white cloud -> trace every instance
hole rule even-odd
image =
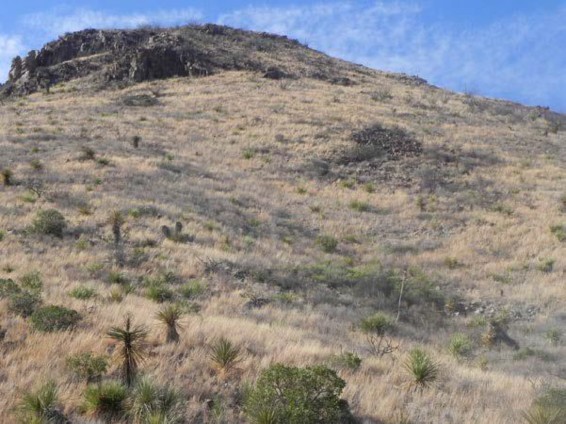
[[[281,8],[251,7],[222,16],[219,22],[251,29],[274,32],[291,36],[329,54],[380,69],[420,75],[435,84],[459,90],[472,89],[482,94],[499,97],[506,97],[534,104],[552,104],[566,112],[566,8],[528,16],[516,16],[491,25],[466,31],[457,28],[425,23],[418,4],[398,3],[337,1],[312,6]]]
[[[7,78],[11,63],[12,58],[20,54],[24,50],[24,46],[21,37],[17,36],[12,36],[4,35],[0,34],[0,82],[5,81]]]
[[[115,14],[88,9],[79,9],[68,12],[55,10],[54,11],[37,13],[24,16],[22,23],[28,28],[43,36],[54,37],[69,32],[90,28],[102,29],[115,28],[133,28],[144,25],[157,25],[168,26],[180,24],[184,24],[202,19],[203,15],[200,11],[192,8],[164,10],[147,13]]]

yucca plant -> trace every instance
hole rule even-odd
[[[57,410],[58,396],[58,390],[55,382],[49,381],[34,391],[25,393],[17,407],[17,417],[22,424],[27,424],[31,423],[44,424],[58,423],[62,421],[62,414]]]
[[[175,343],[179,341],[179,335],[178,330],[180,327],[179,321],[182,317],[184,313],[178,305],[174,304],[172,305],[167,305],[162,308],[158,311],[156,315],[156,319],[165,325],[167,329],[166,342],[169,343]]]
[[[241,352],[240,348],[224,337],[222,337],[209,346],[209,356],[215,367],[217,367],[221,372],[226,373],[230,371],[241,359]]]
[[[104,418],[106,422],[123,417],[126,411],[127,388],[119,382],[115,381],[108,381],[98,385],[92,385],[87,388],[84,394],[84,400],[82,406],[82,410],[87,414]]]
[[[132,391],[130,405],[129,413],[134,423],[139,424],[157,423],[162,424],[171,423],[171,424],[180,422],[182,418],[181,407],[181,397],[177,391],[167,386],[160,386],[156,384],[146,376],[138,382]]]
[[[432,385],[437,379],[439,375],[439,367],[437,363],[431,359],[429,355],[419,348],[411,350],[404,366],[411,378],[410,386],[412,386],[416,389],[422,390]]]
[[[140,325],[132,327],[131,317],[126,315],[124,327],[112,327],[107,333],[108,336],[118,342],[119,346],[117,351],[117,355],[122,364],[121,369],[122,378],[125,385],[130,387],[135,379],[139,365],[146,358],[146,351],[145,340],[147,336],[147,329]]]
[[[523,416],[524,420],[529,424],[562,424],[566,423],[566,389],[560,389],[552,388],[546,390],[543,394],[534,400],[529,410],[524,413]]]

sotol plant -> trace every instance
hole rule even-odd
[[[224,337],[221,338],[212,343],[209,349],[209,356],[215,367],[222,373],[227,373],[234,368],[234,367],[241,359],[241,352],[240,348]]]
[[[167,327],[166,343],[175,343],[179,341],[179,335],[178,330],[180,326],[178,321],[183,317],[183,312],[178,305],[166,305],[158,311],[155,318]]]
[[[431,359],[429,355],[419,348],[411,350],[407,359],[404,364],[404,366],[411,379],[410,386],[422,391],[423,389],[431,386],[437,379],[439,375],[439,367],[437,363]]]
[[[139,325],[134,327],[131,322],[131,316],[126,316],[124,327],[112,327],[107,333],[108,337],[118,342],[119,346],[117,353],[118,357],[121,362],[121,373],[124,384],[129,387],[132,385],[136,377],[139,365],[146,358],[146,353],[145,340],[147,336],[147,329],[143,326]]]

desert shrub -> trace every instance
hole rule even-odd
[[[174,292],[163,283],[157,282],[153,282],[149,284],[146,290],[146,297],[158,303],[161,303],[172,300],[174,296]]]
[[[31,322],[34,328],[37,330],[45,332],[51,332],[69,329],[75,326],[81,318],[80,314],[77,311],[60,306],[54,305],[51,305],[39,308],[34,311],[31,316]]]
[[[43,284],[41,277],[41,275],[38,271],[34,271],[24,274],[20,279],[20,283],[23,288],[32,291],[37,292],[42,290]]]
[[[29,162],[31,168],[36,171],[39,171],[43,169],[43,165],[39,159],[34,159]]]
[[[345,386],[344,380],[337,376],[335,371],[323,366],[317,366],[302,368],[276,364],[263,371],[257,382],[256,386],[250,389],[245,399],[244,410],[251,423],[263,423],[267,422],[293,424],[328,424],[340,422],[340,418],[343,413],[343,403],[340,399],[340,395]]]
[[[173,424],[183,422],[182,405],[182,399],[179,393],[171,387],[165,386],[159,386],[147,378],[141,378],[132,391],[129,409],[129,416],[132,417],[135,423],[162,423]]]
[[[339,355],[335,355],[331,357],[330,362],[331,366],[337,369],[341,370],[345,369],[355,371],[361,366],[362,360],[356,353],[352,352],[344,352]]]
[[[21,292],[21,288],[11,279],[0,279],[0,299],[8,298],[12,295]]]
[[[70,297],[72,297],[81,300],[87,300],[92,298],[96,296],[97,295],[96,290],[90,287],[82,286],[80,286],[73,289],[68,293]]]
[[[85,413],[102,418],[107,420],[118,419],[124,416],[126,411],[127,390],[125,386],[118,382],[114,381],[108,381],[98,385],[92,385],[87,388],[84,394],[84,400],[82,405],[82,409]]]
[[[188,299],[193,299],[203,294],[207,287],[199,280],[192,280],[181,286],[180,290],[180,294],[184,297]]]
[[[5,237],[6,233],[4,230],[0,230],[0,241],[3,241]]]
[[[90,352],[83,353],[77,354],[68,357],[66,361],[67,366],[73,373],[77,377],[84,380],[88,383],[99,381],[102,376],[106,371],[108,366],[108,359],[104,356],[98,356],[94,355]]]
[[[350,202],[350,208],[358,212],[366,212],[370,211],[371,207],[369,203],[357,200],[353,200],[355,201]]]
[[[35,233],[47,235],[52,235],[58,237],[63,237],[63,232],[67,225],[64,216],[58,211],[54,209],[50,209],[46,210],[39,210],[32,224],[31,230]]]
[[[377,313],[363,319],[360,324],[360,328],[366,335],[371,353],[380,356],[391,353],[399,347],[394,345],[392,339],[388,336],[394,327],[393,322],[389,317],[382,313]]]
[[[95,150],[88,146],[83,146],[81,149],[81,153],[79,157],[79,160],[83,161],[90,160],[95,160],[96,158],[96,154]]]
[[[230,371],[241,359],[241,349],[226,338],[222,337],[214,342],[209,346],[209,356],[215,367],[224,372]]]
[[[456,357],[463,357],[468,356],[471,352],[473,348],[472,342],[468,336],[464,334],[460,333],[455,333],[451,338],[449,344],[448,349],[451,354]]]
[[[120,284],[118,285],[126,284],[128,283],[128,279],[126,275],[123,273],[119,271],[110,271],[108,277],[108,282],[111,284]]]
[[[42,302],[41,298],[39,293],[35,292],[24,291],[20,290],[20,291],[14,293],[9,296],[8,309],[12,312],[20,316],[25,317],[31,316],[41,304]]]
[[[57,408],[58,400],[58,390],[55,382],[49,381],[34,391],[24,393],[16,408],[16,416],[22,424],[62,424],[68,422],[63,415]]]
[[[322,235],[316,238],[316,244],[320,247],[322,251],[328,253],[332,253],[336,251],[338,245],[338,241],[333,236],[327,235]]]
[[[559,345],[562,338],[562,332],[559,328],[553,328],[546,331],[545,336],[549,343],[553,345]]]
[[[566,422],[566,389],[548,389],[540,396],[535,399],[527,412],[523,414],[525,421],[529,424],[562,424]]]
[[[566,226],[562,225],[554,225],[550,227],[550,229],[551,233],[561,242],[562,242],[566,241]]]
[[[433,360],[432,360],[428,354],[419,348],[415,348],[410,351],[407,359],[404,364],[404,366],[411,379],[410,385],[417,389],[421,390],[433,384],[437,380],[439,373],[439,365]]]

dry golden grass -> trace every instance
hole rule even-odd
[[[150,355],[142,371],[179,387],[187,397],[187,422],[240,422],[245,419],[236,403],[238,387],[275,361],[301,365],[325,362],[342,351],[355,351],[364,359],[358,371],[340,371],[347,384],[344,394],[355,414],[369,423],[396,423],[407,417],[412,423],[517,423],[542,381],[558,384],[564,377],[566,348],[547,344],[545,331],[563,325],[566,300],[564,281],[566,245],[550,232],[550,225],[566,224],[560,198],[564,193],[566,132],[544,135],[545,120],[516,105],[503,114],[493,112],[494,101],[477,101],[424,86],[410,86],[374,71],[349,88],[308,79],[280,82],[265,80],[252,73],[228,72],[201,79],[178,79],[139,85],[120,91],[92,92],[75,82],[53,88],[50,95],[37,94],[0,105],[0,168],[11,168],[15,185],[0,188],[0,278],[17,278],[32,270],[40,271],[44,284],[43,297],[45,304],[60,304],[78,310],[84,318],[73,332],[45,334],[34,332],[27,321],[10,313],[5,300],[0,303],[0,326],[8,331],[0,347],[0,422],[15,422],[10,412],[23,391],[50,377],[59,384],[65,413],[78,417],[83,385],[73,380],[64,363],[68,355],[85,351],[110,352],[112,347],[104,333],[130,312],[134,322],[150,326]],[[453,332],[479,332],[470,326],[481,314],[451,316],[422,307],[402,311],[402,322],[395,338],[400,350],[379,359],[368,354],[365,336],[354,328],[363,316],[375,312],[375,304],[312,280],[309,287],[297,287],[290,304],[275,301],[259,309],[245,307],[250,292],[271,299],[281,291],[268,277],[264,284],[248,275],[243,281],[228,270],[205,273],[205,260],[225,261],[258,269],[289,270],[327,261],[360,265],[379,261],[388,267],[416,267],[429,276],[443,293],[492,305],[496,314],[521,310],[523,318],[512,316],[509,333],[521,346],[546,351],[552,358],[513,359],[514,351],[506,347],[482,348],[477,340],[473,358],[455,361],[446,349]],[[393,181],[384,181],[368,170],[357,174],[349,168],[331,165],[331,177],[317,178],[304,171],[311,158],[328,158],[351,145],[350,132],[376,122],[404,127],[424,143],[425,157],[393,163]],[[164,344],[165,331],[153,317],[160,306],[144,296],[139,280],[166,271],[171,271],[183,282],[198,278],[206,284],[206,292],[196,300],[201,312],[184,317],[179,344]],[[126,258],[144,257],[121,270],[136,289],[119,303],[109,300],[108,272],[115,270],[109,212],[133,210],[123,227]],[[414,345],[423,345],[441,363],[441,378],[434,387],[422,393],[407,391],[402,361]],[[207,344],[224,335],[246,352],[235,371],[226,376],[218,375],[207,357]],[[70,224],[63,240],[24,234],[38,209],[57,208]],[[146,108],[122,106],[121,97],[145,92],[156,84],[160,89],[159,105]],[[160,226],[172,226],[179,220],[194,242],[178,243],[163,238]],[[333,235],[339,242],[336,253],[323,253],[314,240],[321,234]],[[75,300],[67,292],[83,284],[97,289],[98,298]],[[86,145],[111,164],[77,160]],[[219,417],[206,419],[205,399],[217,399]],[[43,191],[39,198],[27,192],[31,181],[42,181]],[[386,88],[393,98],[374,101],[370,93]],[[369,204],[368,213],[351,209],[354,200]],[[542,272],[539,264],[553,258],[552,272]],[[408,168],[412,181],[396,184]],[[41,159],[41,171],[29,166],[32,159]],[[130,144],[134,135],[142,138],[138,150]],[[447,165],[442,156],[448,152],[457,159]],[[529,305],[537,309],[533,316],[523,314]],[[373,182],[374,192],[365,189],[364,183]],[[425,201],[424,211],[418,207],[419,196]]]

